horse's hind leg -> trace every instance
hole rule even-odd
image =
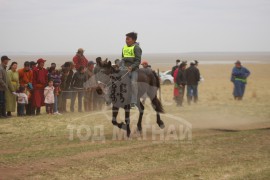
[[[164,123],[161,119],[160,116],[160,112],[163,113],[164,111],[161,103],[157,97],[156,95],[152,100],[152,105],[157,114],[157,121],[156,121],[160,128],[163,129],[165,127]]]
[[[163,129],[165,126],[163,121],[161,120],[159,112],[157,112],[156,116],[157,114],[157,121],[156,121],[160,128]]]
[[[113,116],[112,120],[112,124],[115,126],[119,127],[121,129],[124,123],[122,122],[123,123],[118,123],[117,121],[117,117],[119,110],[119,108],[118,107],[114,107],[113,105],[112,110],[112,116]]]
[[[142,126],[141,122],[142,124],[142,119],[144,112],[144,106],[140,100],[139,100],[137,104],[139,111],[140,112],[138,121],[137,125],[137,129],[140,134],[142,133]]]

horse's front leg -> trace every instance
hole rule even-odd
[[[118,123],[117,121],[117,117],[119,110],[119,108],[114,106],[112,108],[112,118],[113,116],[112,120],[112,124],[115,126],[119,127],[121,129],[124,123],[122,122],[123,123]]]
[[[125,105],[124,110],[125,108],[125,119],[126,125],[127,137],[130,137],[131,130],[130,129],[130,105]]]

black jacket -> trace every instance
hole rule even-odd
[[[65,75],[62,73],[61,81],[61,85],[60,86],[62,90],[69,90],[71,85],[72,78],[74,73],[71,69],[68,74],[69,75]]]
[[[186,83],[185,70],[180,69],[179,68],[178,73],[176,77],[176,83],[179,85],[186,85]]]
[[[190,67],[186,69],[185,74],[186,79],[187,83],[187,85],[198,85],[198,83],[200,80],[200,73],[198,69],[198,68],[193,65],[190,66]]]
[[[88,81],[87,80],[87,77],[85,73],[81,73],[77,71],[78,72],[75,72],[71,82],[71,88],[79,88],[79,89],[83,88],[83,86],[84,82]]]

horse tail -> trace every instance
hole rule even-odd
[[[152,100],[152,105],[155,111],[159,113],[164,113],[165,112],[163,106],[161,102],[157,97],[156,95]]]
[[[156,112],[163,113],[164,113],[164,109],[162,104],[160,100],[159,100],[157,96],[157,92],[155,94],[156,94],[152,100],[152,105]],[[152,71],[154,76],[154,78],[152,84],[153,86],[157,87],[156,91],[157,91],[160,89],[160,79],[156,72],[154,71]]]
[[[154,81],[152,85],[156,86],[159,90],[160,86],[160,79],[155,71],[152,71],[155,78],[155,83]]]

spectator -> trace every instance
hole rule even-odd
[[[95,91],[95,87],[97,83],[96,83],[94,75],[94,66],[96,63],[92,61],[89,61],[88,64],[85,74],[86,74],[87,81],[84,84],[85,89],[87,89],[86,93],[85,91],[84,106],[84,110],[86,111],[90,111],[94,109],[93,104]]]
[[[10,81],[8,88],[8,89],[5,94],[6,102],[6,106],[7,116],[12,116],[11,112],[15,112],[16,108],[16,95],[15,97],[12,93],[18,90],[19,88],[19,76],[17,70],[17,62],[12,62],[7,72],[7,77],[9,82]]]
[[[176,65],[172,67],[171,74],[173,76],[174,76],[174,72],[177,68],[178,69],[179,66],[181,61],[178,59],[176,61]]]
[[[189,106],[190,104],[192,100],[192,98],[195,103],[198,101],[198,83],[200,80],[200,73],[198,69],[195,65],[196,64],[193,60],[190,64],[190,67],[186,69],[186,74],[185,72],[187,84],[187,98]]]
[[[38,66],[33,69],[33,90],[32,101],[32,105],[34,109],[34,114],[36,115],[40,115],[40,110],[41,106],[44,106],[44,89],[47,84],[48,80],[48,72],[44,67],[46,60],[42,59],[39,59],[37,60]]]
[[[7,92],[9,82],[7,81],[7,77],[6,68],[8,63],[10,59],[6,56],[2,56],[1,58],[0,73],[0,118],[7,118],[8,116],[6,114],[6,108],[5,104],[6,102],[5,95],[6,90]]]
[[[47,68],[48,73],[52,72],[51,71],[56,69],[56,63],[51,63],[51,66]]]
[[[30,64],[30,69],[32,70],[36,68],[37,63],[35,61],[31,61]]]
[[[179,89],[177,83],[177,79],[178,71],[181,69],[177,68],[174,70],[173,79],[174,77],[174,86],[173,95],[174,95],[173,99],[174,99],[176,103],[178,103],[179,97]]]
[[[196,68],[197,66],[198,68],[199,62],[196,60],[194,60]]]
[[[186,63],[181,63],[178,69],[179,69],[176,77],[176,84],[178,88],[179,94],[176,99],[177,105],[178,106],[182,106],[184,97],[185,90],[186,80],[185,75]]]
[[[60,92],[61,76],[60,72],[54,68],[56,68],[57,67],[52,67],[50,70],[49,74],[48,75],[48,79],[52,80],[53,81],[54,91],[54,111],[53,109],[54,114],[58,115],[62,115],[58,112],[58,99]]]
[[[53,80],[49,80],[48,82],[48,86],[46,88],[45,86],[44,93],[45,101],[44,101],[46,105],[46,110],[47,114],[53,114],[54,98],[54,91]]]
[[[100,67],[102,62],[102,58],[101,57],[97,57],[96,60],[96,65],[94,69],[94,73],[95,75],[99,73],[101,68],[102,67]]]
[[[71,88],[74,92],[72,93],[71,102],[71,112],[74,112],[74,106],[76,98],[77,94],[78,96],[78,112],[82,112],[82,101],[84,94],[84,89],[83,85],[85,81],[86,83],[87,78],[85,73],[85,69],[82,65],[74,75],[71,82]]]
[[[24,86],[20,86],[19,89],[18,93],[14,92],[13,94],[17,96],[17,115],[19,116],[23,116],[25,115],[24,111],[25,113],[25,107],[28,103],[28,97],[26,93],[25,92],[26,88]]]
[[[76,54],[73,58],[73,62],[75,66],[75,68],[78,72],[78,70],[81,66],[86,67],[88,63],[88,61],[84,55],[84,50],[81,48],[79,48]]]
[[[95,94],[94,98],[95,108],[97,109],[101,109],[103,105],[105,102],[104,97],[100,94],[102,93],[97,93],[97,91],[101,92],[97,89],[97,87],[95,87],[96,89],[95,90]],[[101,57],[97,57],[96,60],[96,65],[94,69],[95,81],[97,82],[98,79],[102,79],[103,73],[100,73],[102,61],[102,58]],[[121,63],[120,59],[119,61],[116,61],[116,63]],[[119,67],[118,68],[119,70]]]
[[[25,87],[25,93],[27,94],[28,98],[28,104],[26,104],[26,115],[30,115],[33,114],[32,109],[31,101],[31,96],[33,88],[32,82],[33,78],[33,71],[31,69],[29,60],[24,63],[24,68],[18,70],[19,77],[19,81],[20,85],[21,86]]]
[[[62,67],[61,78],[61,82],[60,87],[62,91],[60,95],[61,103],[60,108],[61,106],[61,111],[59,111],[63,113],[67,112],[66,109],[66,103],[67,99],[70,99],[72,94],[70,91],[71,91],[70,87],[71,85],[71,81],[73,77],[74,73],[73,71],[74,67],[74,66],[73,62],[66,62]],[[71,110],[71,106],[70,104],[70,108]]]
[[[121,69],[119,69],[121,64],[121,61],[118,59],[117,58],[114,62],[114,64],[112,64],[113,69],[114,67],[115,72],[117,72]]]
[[[117,58],[114,62],[116,66],[117,65],[119,67],[120,67],[121,61],[118,59]]]
[[[142,68],[151,68],[151,67],[148,63],[147,61],[144,61],[140,64],[144,67]]]
[[[232,83],[233,81],[234,86],[233,95],[235,100],[242,100],[244,95],[247,82],[247,78],[250,76],[250,72],[247,68],[243,67],[240,61],[239,60],[235,62],[235,66],[232,71],[231,78]]]

